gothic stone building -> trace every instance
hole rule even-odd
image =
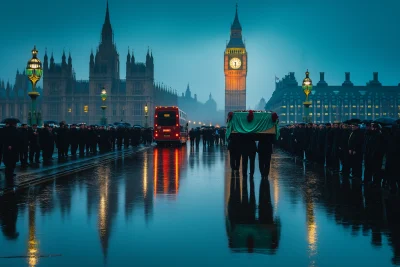
[[[89,64],[89,81],[78,81],[75,77],[71,56],[62,55],[61,64],[56,63],[52,54],[49,59],[46,51],[43,61],[43,90],[39,88],[38,110],[42,115],[42,121],[50,120],[59,121],[64,120],[68,123],[77,123],[84,122],[90,124],[99,124],[102,116],[101,106],[103,105],[100,95],[102,88],[106,89],[108,97],[105,103],[107,107],[106,116],[109,123],[118,122],[122,120],[130,123],[144,125],[145,121],[144,106],[148,104],[148,124],[152,125],[153,117],[152,112],[156,105],[177,105],[178,97],[176,91],[154,82],[154,61],[152,53],[148,50],[145,63],[136,62],[134,55],[128,51],[126,62],[126,80],[120,80],[120,65],[119,56],[114,41],[108,6],[101,34],[101,41],[95,55],[91,52]],[[0,118],[17,117],[23,122],[27,122],[27,116],[31,103],[28,93],[32,88],[26,74],[17,72],[15,85],[11,86],[9,82],[0,81]]]
[[[89,81],[77,81],[74,76],[71,54],[67,59],[65,53],[63,54],[61,64],[56,64],[52,55],[49,63],[47,53],[45,54],[43,63],[44,75],[43,73],[42,116],[44,120],[65,120],[69,122],[85,122],[91,124],[98,124],[102,116],[101,106],[103,105],[100,95],[103,87],[106,89],[108,97],[105,103],[107,107],[106,116],[109,123],[117,122],[122,120],[134,124],[145,125],[145,119],[144,108],[146,104],[149,110],[148,123],[152,125],[153,117],[152,112],[156,105],[177,105],[177,93],[154,84],[154,61],[152,53],[147,52],[145,63],[136,62],[133,52],[128,51],[126,62],[126,80],[120,80],[120,61],[115,42],[107,3],[106,15],[101,34],[101,41],[95,54],[91,53],[89,64]]]
[[[400,118],[400,84],[397,86],[383,86],[379,80],[377,71],[373,73],[373,79],[364,86],[360,86],[354,85],[351,81],[349,72],[345,72],[345,80],[342,85],[330,86],[325,80],[325,74],[321,71],[319,80],[316,84],[313,80],[314,85],[310,97],[312,104],[309,110],[313,123],[318,123],[339,122],[354,118],[358,118],[362,120],[373,120],[382,117]],[[305,96],[301,87],[297,81],[292,71],[276,84],[274,93],[266,105],[266,109],[278,112],[282,124],[298,123],[303,121]]]

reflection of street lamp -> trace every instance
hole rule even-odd
[[[101,125],[107,126],[105,125],[107,125],[107,121],[105,111],[107,107],[105,104],[105,102],[107,98],[107,93],[104,87],[103,88],[101,92],[102,105],[101,107],[103,115],[103,116],[101,120]]]
[[[146,129],[148,126],[148,109],[147,102],[144,108],[145,112],[145,120],[146,118],[145,125]]]
[[[40,96],[39,92],[36,91],[36,85],[38,81],[39,81],[41,77],[43,72],[42,68],[42,64],[38,58],[37,59],[38,50],[37,52],[36,47],[35,45],[32,51],[32,58],[28,61],[26,69],[26,74],[31,82],[32,86],[32,91],[28,93],[32,101],[31,110],[28,115],[28,123],[31,125],[40,123],[40,115],[36,110],[36,99]]]
[[[309,94],[311,93],[312,89],[312,81],[309,77],[309,73],[307,69],[306,76],[303,81],[302,86],[303,91],[306,96],[305,102],[303,102],[304,108],[304,112],[305,114],[303,119],[305,123],[311,122],[311,120],[309,112],[309,108],[312,103],[313,102],[309,101]]]

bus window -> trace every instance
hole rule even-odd
[[[175,126],[176,122],[176,112],[174,111],[159,111],[157,114],[157,121],[158,126]]]

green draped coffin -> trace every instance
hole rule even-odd
[[[255,134],[256,137],[265,134],[274,134],[278,138],[279,131],[277,131],[279,121],[276,117],[274,123],[273,118],[274,113],[270,112],[260,111],[253,111],[253,118],[250,122],[248,119],[249,111],[235,111],[230,119],[227,124],[226,138],[228,139],[231,134]]]

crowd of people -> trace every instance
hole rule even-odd
[[[195,146],[193,145],[199,146],[201,139],[203,142],[203,146],[207,146],[205,145],[211,146],[215,144],[216,145],[220,145],[218,144],[224,145],[226,144],[225,137],[226,132],[226,128],[204,127],[201,128],[199,127],[195,128],[192,128],[189,132],[189,137],[191,146]]]
[[[0,163],[4,162],[6,179],[14,178],[14,172],[17,162],[21,162],[21,167],[25,168],[31,165],[36,165],[41,163],[41,159],[45,163],[53,160],[54,153],[57,149],[58,160],[65,160],[68,156],[75,157],[81,157],[110,151],[116,149],[127,148],[130,146],[137,146],[141,143],[150,144],[153,140],[152,128],[146,128],[144,129],[136,127],[131,128],[123,127],[85,126],[85,124],[75,125],[77,124],[68,125],[63,121],[56,127],[45,124],[43,128],[40,128],[35,124],[29,127],[25,123],[18,127],[15,122],[7,122],[4,128],[0,128]]]
[[[356,121],[354,122],[317,124],[309,123],[301,123],[285,126],[280,129],[280,135],[279,144],[281,148],[289,152],[298,159],[316,163],[326,167],[329,172],[341,174],[356,179],[360,179],[365,185],[378,186],[387,186],[396,191],[399,185],[400,180],[400,176],[398,172],[398,166],[400,166],[400,128],[398,122],[387,125],[375,122],[363,122]]]

